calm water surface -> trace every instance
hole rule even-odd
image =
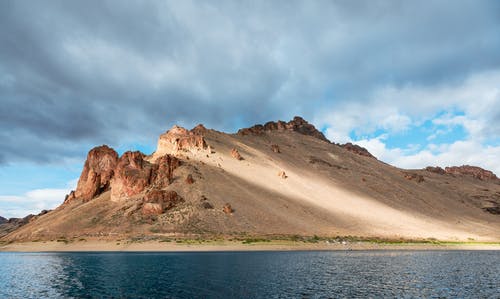
[[[423,297],[446,298],[500,298],[500,252],[490,251],[351,251],[347,252],[228,252],[206,253],[0,253],[0,298],[156,298],[339,298],[393,297],[404,298]]]

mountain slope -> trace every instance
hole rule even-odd
[[[129,152],[119,157],[109,148],[99,147],[90,152],[77,190],[68,196],[64,204],[55,210],[34,220],[6,236],[4,240],[24,240],[91,237],[121,238],[142,235],[184,234],[317,235],[329,236],[346,235],[388,238],[495,241],[500,241],[500,217],[497,212],[500,206],[500,185],[497,177],[485,176],[481,179],[455,169],[451,173],[429,170],[403,170],[378,161],[364,149],[353,145],[338,145],[330,143],[321,133],[300,117],[288,122],[272,122],[241,130],[236,134],[228,134],[206,129],[200,125],[190,131],[176,126],[159,138],[157,151],[149,157],[137,152]]]

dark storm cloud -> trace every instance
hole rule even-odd
[[[152,140],[174,122],[190,126],[200,122],[218,129],[234,131],[238,126],[301,114],[309,119],[328,103],[352,100],[364,101],[378,87],[386,85],[412,85],[455,84],[474,73],[500,67],[500,5],[494,1],[430,1],[423,4],[395,1],[347,1],[205,2],[173,1],[1,1],[0,6],[0,129],[2,140],[0,146],[0,162],[16,160],[51,161],[55,158],[81,155],[89,144]]]

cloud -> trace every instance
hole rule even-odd
[[[374,139],[362,140],[356,142],[361,146],[365,147],[378,158],[389,163],[403,168],[412,169],[420,169],[429,166],[437,166],[446,167],[444,166],[476,165],[492,171],[496,174],[500,174],[500,166],[497,162],[500,155],[500,146],[485,146],[477,142],[471,140],[461,141],[457,141],[450,144],[437,145],[433,144],[428,145],[425,149],[412,153],[408,153],[405,149],[397,148],[387,148],[382,138],[372,138]]]
[[[53,162],[63,157],[81,157],[91,145],[105,143],[117,146],[131,141],[153,143],[156,136],[174,123],[190,126],[200,122],[220,130],[234,131],[242,126],[278,118],[287,119],[297,114],[321,123],[322,111],[334,108],[356,115],[356,109],[364,110],[374,97],[392,95],[408,86],[426,87],[459,85],[473,74],[498,69],[500,60],[498,1],[465,1],[458,5],[445,1],[432,1],[426,4],[391,1],[347,2],[253,1],[249,2],[131,1],[125,5],[119,1],[101,1],[36,3],[19,1],[3,1],[0,5],[0,100],[0,130],[1,134],[0,157],[5,161]],[[401,130],[408,126],[408,116],[395,104],[389,116],[381,112],[379,121],[389,130]],[[498,114],[489,130],[498,130]],[[355,128],[357,121],[345,125],[344,131]],[[31,139],[40,149],[35,151],[28,146]]]
[[[76,189],[77,179],[69,181],[66,188],[56,189],[44,188],[31,190],[21,195],[0,195],[0,216],[8,218],[15,217],[19,218],[24,217],[29,214],[37,214],[44,210],[54,209],[62,203],[66,195],[72,190]]]

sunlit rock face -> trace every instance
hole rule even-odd
[[[207,144],[203,136],[207,129],[202,125],[198,125],[190,131],[180,126],[175,125],[169,130],[160,136],[158,141],[157,148],[154,154],[155,158],[162,156],[166,154],[176,154],[183,151],[203,150],[207,149]]]
[[[111,200],[116,201],[122,200],[135,195],[143,191],[146,187],[150,185],[151,181],[154,176],[154,170],[155,168],[153,164],[145,160],[144,161],[145,155],[137,151],[133,152],[130,151],[123,154],[120,158],[115,170],[115,174],[111,182]]]
[[[84,201],[90,200],[96,196],[110,189],[110,181],[114,174],[114,170],[118,161],[118,155],[116,151],[106,145],[102,145],[94,148],[88,153],[81,176],[80,176],[76,190],[67,196],[66,201],[67,202],[77,199]]]

